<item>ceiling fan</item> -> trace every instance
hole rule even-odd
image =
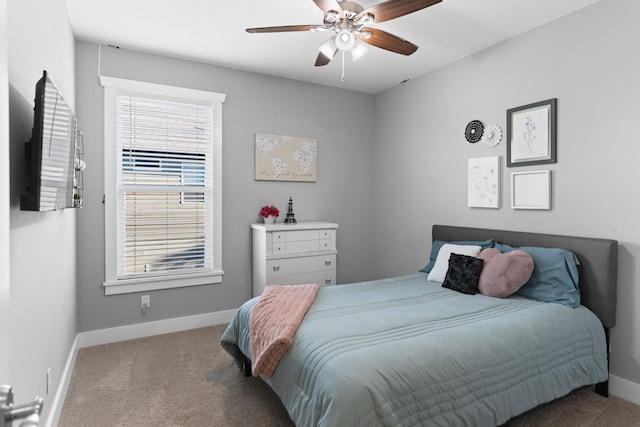
[[[443,0],[390,0],[379,3],[365,9],[356,2],[347,0],[312,0],[324,13],[323,25],[295,25],[270,27],[248,28],[246,32],[253,33],[290,32],[301,31],[331,31],[335,33],[328,41],[318,48],[320,52],[316,58],[315,66],[324,66],[331,62],[338,51],[350,51],[354,60],[360,59],[366,49],[364,43],[393,52],[409,56],[417,50],[418,46],[406,40],[382,30],[370,27],[369,25],[391,20],[417,11],[441,2]]]

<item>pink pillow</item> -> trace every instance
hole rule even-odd
[[[527,282],[531,276],[534,267],[534,263],[532,257],[522,250],[516,250],[502,254],[497,248],[490,248],[482,251],[477,257],[484,260],[484,266],[480,275],[478,286],[479,292],[484,295],[501,298],[507,297],[515,292]]]

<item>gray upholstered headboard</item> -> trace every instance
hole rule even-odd
[[[534,246],[563,248],[572,251],[579,259],[581,303],[597,315],[605,327],[610,328],[615,325],[616,317],[617,259],[618,242],[610,239],[592,238],[510,231],[439,225],[434,225],[432,229],[432,239],[445,241],[482,240],[493,239],[498,242],[514,246]]]

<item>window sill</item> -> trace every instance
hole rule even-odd
[[[224,271],[213,271],[215,272],[198,275],[190,275],[178,276],[145,278],[135,279],[110,280],[103,283],[105,295],[113,295],[140,292],[144,292],[154,290],[168,289],[204,285],[221,283]]]

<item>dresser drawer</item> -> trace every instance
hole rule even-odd
[[[284,274],[271,278],[267,277],[267,285],[286,285],[309,284],[317,284],[323,286],[336,285],[336,272],[334,269],[329,271],[311,272],[295,274]]]
[[[285,242],[286,240],[286,231],[275,231],[270,233],[271,239],[274,245],[277,243]]]
[[[268,260],[266,268],[267,270],[267,278],[280,276],[290,274],[295,274],[308,272],[327,271],[335,270],[336,266],[336,254],[328,254],[330,255],[325,255],[305,257]]]
[[[320,240],[307,240],[303,241],[279,242],[273,242],[272,253],[276,255],[281,254],[286,254],[308,252],[313,252],[317,251],[322,250]]]
[[[320,230],[319,231],[319,238],[322,239],[326,239],[335,240],[335,229],[322,229]]]
[[[336,249],[334,233],[329,230],[322,235],[328,235],[328,238],[319,238],[321,237],[317,230],[313,230],[313,234],[306,231],[293,231],[281,233],[273,233],[272,238],[272,242],[271,253],[275,255],[282,254],[286,254],[332,250]],[[314,239],[306,239],[312,235],[316,235]],[[286,236],[281,235],[286,233]],[[293,236],[288,236],[293,233]]]
[[[317,240],[321,237],[320,230],[300,230],[296,231],[275,231],[271,233],[273,243],[286,242],[291,242],[309,240]]]
[[[299,230],[297,231],[286,231],[285,238],[287,242],[291,242],[309,240],[318,240],[320,237],[320,230]]]
[[[320,240],[319,241],[319,250],[336,250],[335,239],[322,239]]]

